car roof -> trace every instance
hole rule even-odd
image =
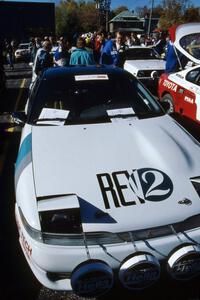
[[[113,66],[99,65],[95,65],[93,66],[80,66],[60,67],[53,67],[46,69],[43,73],[43,78],[51,79],[55,79],[55,81],[58,77],[60,78],[71,77],[71,78],[75,76],[76,75],[87,75],[92,74],[90,75],[98,74],[102,74],[113,75],[118,74],[116,75],[128,74],[128,72],[120,68]]]
[[[29,43],[20,43],[19,46],[22,45],[29,45]]]

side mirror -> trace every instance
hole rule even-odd
[[[157,71],[152,71],[151,74],[151,78],[154,80],[160,77],[159,76],[159,75]]]
[[[11,127],[14,127],[14,124],[11,113],[3,113],[1,114],[0,115],[0,130],[4,130],[3,131]]]
[[[23,111],[20,111],[12,113],[12,117],[13,121],[15,124],[23,126],[26,122],[27,120],[27,116],[25,112]]]

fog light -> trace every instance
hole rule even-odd
[[[77,266],[72,273],[71,278],[71,285],[74,292],[75,293],[79,296],[86,297],[97,297],[104,294],[109,291],[112,287],[113,283],[113,272],[110,266],[106,263],[100,260],[95,260],[91,259],[91,260],[86,261]]]
[[[199,275],[200,273],[200,248],[198,245],[192,244],[182,244],[173,250],[170,254],[170,256],[167,263],[167,268],[168,272],[172,277],[173,278],[177,280],[188,280]]]
[[[136,252],[135,254],[131,255],[124,260],[121,265],[119,272],[119,279],[123,286],[128,289],[133,290],[143,289],[148,287],[154,283],[159,279],[160,273],[160,266],[159,262],[156,257],[149,253],[143,252]]]

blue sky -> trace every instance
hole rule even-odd
[[[151,0],[111,0],[111,8],[113,9],[119,6],[124,5],[128,7],[128,9],[133,10],[137,7],[140,6],[140,7],[145,5],[147,6],[151,6]],[[10,1],[20,1],[37,2],[54,2],[58,3],[61,1],[59,0],[7,0]],[[199,6],[200,8],[200,0],[190,0],[190,3],[194,5],[195,6]],[[158,5],[160,2],[160,0],[154,0],[154,5]]]
[[[150,0],[110,0],[112,1],[111,4],[112,8],[115,8],[121,5],[125,5],[126,6],[131,10],[135,9],[136,7],[140,6],[140,7],[145,5],[147,6],[151,6],[152,1]],[[200,1],[198,0],[190,0],[191,4],[193,4],[195,6],[200,6]],[[154,0],[154,6],[158,5],[161,1],[157,0]]]

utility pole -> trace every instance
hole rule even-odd
[[[108,26],[109,16],[111,0],[96,0],[96,8],[98,12],[98,24],[99,28],[103,25],[106,29],[107,30],[108,30]]]
[[[148,33],[147,31],[148,35],[150,35],[151,27],[152,16],[154,4],[154,0],[152,0],[150,14],[148,28]]]

